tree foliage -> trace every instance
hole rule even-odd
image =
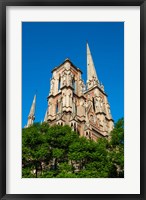
[[[109,139],[103,138],[98,139],[97,142],[81,137],[68,126],[62,126],[56,125],[51,127],[46,123],[39,124],[39,123],[33,125],[28,128],[24,128],[22,131],[22,177],[25,178],[115,178],[124,177],[124,120],[120,119],[115,125],[115,127],[111,133]]]

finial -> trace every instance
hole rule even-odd
[[[69,61],[69,58],[66,58],[65,61]]]

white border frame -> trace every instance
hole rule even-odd
[[[128,6],[110,7],[93,6],[87,7],[47,7],[49,6],[41,7],[35,7],[7,6],[6,15],[6,39],[7,43],[6,45],[7,53],[6,51],[7,63],[6,69],[7,85],[7,126],[6,141],[7,152],[6,150],[7,167],[6,171],[7,177],[6,179],[7,183],[6,193],[9,194],[140,194],[140,8],[139,6],[127,7]],[[21,54],[21,21],[101,21],[125,21],[124,34],[125,39],[124,42],[125,49],[124,54],[124,92],[125,100],[124,98],[125,111],[124,115],[125,121],[125,179],[68,179],[22,179],[21,176],[21,91],[21,79],[22,75],[21,62],[22,57]]]

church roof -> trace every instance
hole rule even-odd
[[[58,66],[54,68],[51,72],[54,73],[52,72],[59,68],[67,62],[69,62],[74,69],[81,72],[82,75],[82,71],[78,68],[71,62],[69,58],[66,58],[65,61]]]

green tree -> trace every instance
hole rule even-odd
[[[35,124],[28,128],[22,129],[22,165],[23,163],[22,175],[23,177],[32,178],[30,177],[49,178],[93,178],[124,177],[124,120],[122,119],[115,124],[115,127],[111,133],[109,139],[104,138],[100,138],[97,142],[81,137],[68,126],[60,126],[56,125],[51,127],[46,123],[39,124]]]
[[[28,171],[33,171],[35,175],[36,179],[38,176],[38,169],[42,174],[42,163],[45,162],[50,159],[50,148],[49,143],[46,142],[46,137],[45,135],[48,130],[49,126],[46,124],[40,124],[38,123],[31,126],[28,128],[24,128],[22,131],[22,158],[23,172],[23,176],[27,176],[25,175],[31,176],[31,173],[28,173]]]
[[[124,120],[123,118],[119,120],[118,121],[115,125],[115,127],[111,133],[111,138],[109,142],[109,154],[110,160],[111,160],[113,164],[113,168],[115,168],[115,171],[114,169],[112,174],[111,172],[111,177],[124,177]]]

